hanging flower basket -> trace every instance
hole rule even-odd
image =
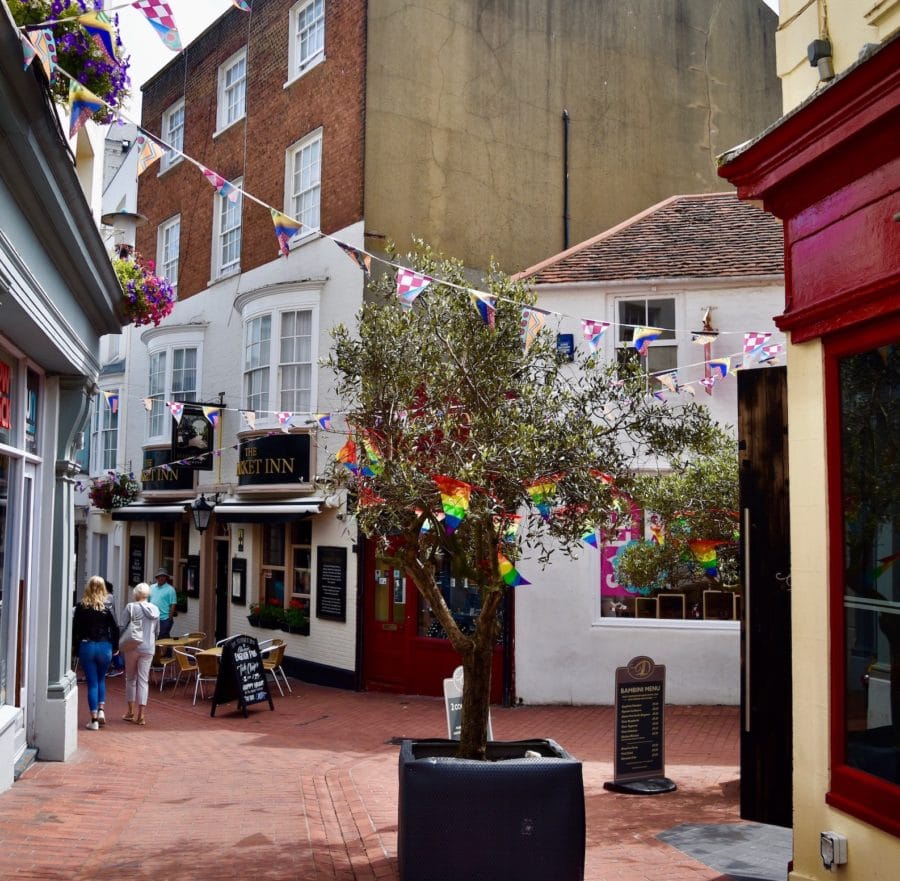
[[[151,324],[158,326],[160,322],[172,312],[177,296],[168,280],[155,274],[155,264],[151,261],[143,261],[140,256],[123,247],[119,257],[114,258],[112,262],[123,292],[122,307],[124,313],[131,323],[138,327]]]
[[[17,26],[39,25],[49,20],[70,19],[50,26],[56,43],[56,62],[59,67],[98,97],[117,110],[121,109],[128,94],[130,57],[122,54],[122,45],[118,35],[118,15],[109,16],[116,29],[114,38],[115,62],[110,58],[75,19],[86,12],[102,11],[102,0],[8,0],[8,5]],[[70,79],[58,73],[52,79],[50,92],[56,102],[64,105],[68,104]],[[110,123],[115,115],[109,108],[103,107],[91,117],[96,123]]]
[[[115,508],[130,504],[136,499],[140,491],[140,485],[135,479],[133,473],[109,471],[107,477],[92,479],[88,494],[92,506],[108,513]]]

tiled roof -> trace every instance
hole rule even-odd
[[[519,273],[517,277],[539,284],[687,277],[711,278],[783,273],[783,233],[781,221],[751,203],[739,201],[733,193],[711,193],[670,197],[611,229]]]

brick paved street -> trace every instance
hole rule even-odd
[[[81,694],[79,748],[70,763],[35,763],[0,800],[0,879],[186,881],[261,879],[300,881],[390,881],[397,878],[396,836],[397,737],[445,736],[443,703],[436,699],[338,691],[295,682],[292,696],[274,695],[274,713],[264,704],[251,707],[245,720],[229,703],[210,719],[208,701],[192,706],[190,690],[152,691],[146,728],[123,722],[123,678],[108,679],[108,726],[98,732],[83,730],[88,714]],[[609,793],[601,785],[612,776],[612,709],[600,707],[494,708],[492,714],[495,738],[552,737],[584,763],[587,817],[586,881],[712,881],[727,878],[655,838],[656,833],[681,823],[738,823],[738,713],[735,707],[674,707],[667,710],[667,773],[678,785],[677,793],[643,798]]]

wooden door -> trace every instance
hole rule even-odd
[[[367,689],[402,693],[407,691],[408,663],[408,647],[411,609],[410,604],[415,598],[409,593],[416,588],[408,583],[401,571],[392,567],[373,552],[366,555],[364,658],[364,682]]]
[[[738,371],[738,385],[741,532],[745,598],[741,634],[741,817],[748,820],[791,827],[792,821],[792,695],[789,512],[786,367],[771,367]]]

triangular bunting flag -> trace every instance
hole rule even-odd
[[[658,339],[664,331],[660,328],[650,327],[634,327],[632,343],[639,355],[644,356],[647,354],[649,343]]]
[[[29,32],[29,38],[49,80],[54,79],[57,63],[57,51],[54,34],[50,28]]]
[[[710,360],[707,365],[712,373],[719,373],[720,378],[725,378],[729,372],[731,361],[730,357],[723,358]]]
[[[538,334],[545,324],[546,320],[546,314],[540,310],[529,308],[523,308],[521,313],[520,332],[520,339],[525,350],[527,352],[536,339]]]
[[[597,351],[599,347],[604,333],[610,325],[608,322],[590,320],[584,319],[582,322],[583,336],[588,345],[589,349],[593,352]]]
[[[153,405],[153,399],[149,397],[143,397],[143,404],[145,409],[148,413],[152,411]]]
[[[177,52],[183,49],[175,21],[169,4],[160,0],[134,0],[131,5],[144,13],[148,21],[152,26],[166,47],[173,51]]]
[[[103,107],[103,102],[89,90],[75,81],[70,81],[69,98],[70,123],[69,128],[69,137],[72,138],[92,115]]]
[[[118,393],[104,391],[102,393],[107,404],[112,413],[118,413],[119,397]]]
[[[383,469],[383,459],[380,452],[374,442],[370,438],[366,437],[361,440],[361,445],[366,455],[366,461],[359,464],[359,469],[363,476],[369,477],[373,477],[382,473]]]
[[[356,446],[352,438],[348,438],[336,455],[336,460],[345,466],[351,473],[356,474],[359,472],[356,459]]]
[[[782,353],[784,349],[780,343],[768,346],[764,346],[762,350],[762,354],[760,361],[764,363],[772,360]]]
[[[656,375],[656,378],[663,387],[676,394],[678,390],[677,381],[677,374],[675,371]]]
[[[255,411],[249,410],[242,410],[240,414],[250,430],[255,430],[256,424],[256,415]]]
[[[232,0],[233,6],[240,10],[247,12],[251,12],[251,7],[250,0]]]
[[[406,268],[399,268],[396,278],[397,289],[396,294],[404,308],[410,308],[416,299],[430,283],[431,279]]]
[[[717,337],[717,333],[692,333],[692,344],[705,345],[713,343]]]
[[[581,537],[584,542],[590,546],[596,548],[598,547],[598,540],[595,526],[591,526],[585,530]]]
[[[551,509],[550,498],[555,493],[557,484],[555,477],[549,477],[531,484],[525,488],[531,498],[532,502],[538,510],[544,520],[549,520]]]
[[[744,335],[743,353],[747,358],[752,358],[760,355],[764,346],[767,344],[772,334],[769,332],[749,332]]]
[[[717,562],[717,555],[716,548],[723,542],[711,540],[693,540],[688,543],[690,549],[694,557],[701,565],[705,574],[713,578],[717,577],[718,573]]]
[[[164,155],[163,149],[154,141],[150,138],[144,135],[139,135],[136,141],[138,147],[137,172],[138,176]]]
[[[179,425],[183,414],[184,404],[180,402],[166,402],[166,406],[170,411],[172,416]]]
[[[333,241],[349,256],[364,273],[368,277],[371,273],[371,265],[372,257],[368,253],[361,251],[354,247],[334,239]]]
[[[714,376],[708,377],[703,377],[699,379],[700,384],[706,388],[707,393],[711,393],[712,389],[715,384],[716,380]]]
[[[531,584],[516,570],[514,565],[503,555],[498,552],[498,563],[500,574],[505,584],[510,587],[514,587]]]
[[[215,428],[217,425],[221,415],[221,411],[218,407],[203,406],[202,410],[204,415],[213,427]]]
[[[301,231],[303,224],[271,207],[270,209],[276,236],[281,254],[286,257],[289,255],[289,244],[291,239]]]
[[[283,432],[289,432],[291,425],[291,421],[294,414],[288,410],[275,413]]]
[[[331,418],[330,414],[315,414],[314,421],[316,421],[322,429],[327,430],[331,430],[332,427],[331,422]]]
[[[467,483],[447,476],[433,475],[432,479],[440,491],[442,504],[445,516],[444,522],[446,534],[450,535],[454,533],[468,512],[472,487]]]
[[[107,56],[111,62],[116,63],[114,40],[114,27],[105,12],[99,10],[87,12],[81,15],[77,19],[84,29],[91,37],[94,42]]]
[[[26,71],[33,61],[37,54],[36,50],[28,38],[24,33],[20,38],[24,60],[24,68]]]
[[[496,301],[496,297],[484,294],[473,289],[469,289],[470,297],[483,322],[491,329],[495,329]]]
[[[236,203],[239,195],[239,191],[236,187],[223,177],[215,172],[205,167],[202,167],[202,173],[211,184],[219,195],[231,202]]]

